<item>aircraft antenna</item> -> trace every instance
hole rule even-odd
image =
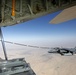
[[[0,37],[2,45],[5,58],[5,60],[8,60],[6,50],[4,40],[2,33],[1,26],[0,28]]]

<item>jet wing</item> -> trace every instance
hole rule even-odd
[[[75,6],[65,9],[53,19],[49,22],[52,24],[56,24],[68,21],[76,18],[76,6]]]
[[[75,4],[76,6],[76,1],[74,0],[51,0],[53,1],[49,0],[42,0],[44,1],[40,0],[0,0],[0,27],[5,26],[15,25],[20,23],[25,22],[29,20],[35,19],[35,18],[49,14],[50,14],[57,11],[61,10],[66,9],[67,10],[63,10],[66,11],[62,17],[60,16],[61,17],[56,19],[58,20],[55,20],[55,22],[59,22],[60,19],[62,23],[62,20],[66,20],[65,21],[69,18],[70,19],[76,18],[75,14],[76,12],[76,8]],[[69,7],[71,7],[73,8],[65,9],[67,8]],[[67,12],[68,10],[69,14]],[[54,21],[52,22],[53,24],[54,22]],[[72,7],[73,5],[74,7]],[[61,19],[62,18],[64,19]]]

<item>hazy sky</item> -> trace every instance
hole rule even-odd
[[[70,47],[71,46],[75,46],[76,44],[76,19],[71,20],[60,24],[56,24],[56,25],[48,23],[51,21],[49,20],[51,20],[58,14],[61,12],[59,11],[48,15],[37,18],[23,23],[19,24],[13,26],[3,27],[2,28],[3,35],[5,40],[15,42],[29,44],[37,45],[50,46],[66,46]]]

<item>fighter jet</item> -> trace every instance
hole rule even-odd
[[[66,48],[54,47],[56,48],[51,48],[51,50],[47,52],[50,53],[57,53],[63,55],[72,55],[76,54],[76,47],[74,48]]]

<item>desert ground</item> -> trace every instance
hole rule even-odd
[[[9,59],[16,58],[23,58],[24,57],[26,61],[26,62],[30,63],[31,67],[34,71],[36,74],[37,75],[76,75],[76,55],[70,56],[62,56],[58,54],[52,54],[48,53],[49,49],[43,49],[35,48],[23,47],[23,48],[19,46],[18,48],[11,48],[8,50],[7,51],[8,57]],[[3,56],[0,52],[0,57],[4,58],[3,57]]]

